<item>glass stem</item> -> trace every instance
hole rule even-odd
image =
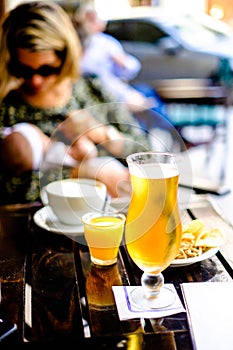
[[[164,284],[164,278],[162,274],[148,274],[144,272],[142,275],[141,279],[141,283],[143,288],[145,297],[149,299],[158,297],[160,290]]]

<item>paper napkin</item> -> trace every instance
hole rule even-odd
[[[194,282],[190,283],[183,283],[181,286],[187,310],[187,314],[192,338],[194,347],[195,350],[217,350],[221,349],[228,350],[233,350],[233,340],[232,331],[233,317],[232,306],[233,286],[233,282]]]
[[[113,286],[112,288],[114,295],[120,320],[124,320],[136,318],[159,318],[163,317],[182,312],[186,312],[173,285],[171,284],[165,284],[166,288],[171,289],[175,294],[175,299],[173,304],[165,308],[159,309],[140,309],[133,305],[130,299],[130,293],[136,286]]]

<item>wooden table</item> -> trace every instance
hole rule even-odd
[[[0,315],[17,323],[18,329],[15,333],[1,343],[1,349],[5,346],[11,349],[21,348],[34,349],[43,349],[51,346],[62,345],[68,348],[95,349],[132,349],[189,350],[193,349],[186,313],[177,314],[160,319],[135,319],[124,321],[119,320],[117,311],[111,287],[115,285],[131,285],[140,284],[141,271],[131,261],[124,246],[121,247],[117,264],[107,268],[91,265],[88,250],[85,244],[72,240],[65,235],[49,232],[37,226],[33,220],[34,213],[41,208],[41,203],[33,203],[29,205],[13,205],[0,207],[0,270],[1,292]],[[204,220],[214,220],[223,225],[229,237],[226,245],[214,256],[204,261],[184,267],[169,267],[164,271],[165,283],[173,283],[182,301],[180,284],[184,282],[223,281],[232,281],[233,273],[233,253],[231,239],[232,227],[224,222],[205,197],[201,197],[200,201],[196,201],[188,214]]]

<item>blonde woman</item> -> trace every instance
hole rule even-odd
[[[145,135],[135,120],[123,104],[114,103],[107,91],[103,89],[97,78],[91,77],[81,78],[79,64],[82,54],[81,46],[74,28],[68,15],[59,5],[49,1],[33,1],[22,3],[8,13],[3,22],[0,40],[0,161],[0,203],[9,203],[33,201],[40,199],[40,186],[46,182],[62,177],[69,177],[74,175],[99,179],[106,184],[110,195],[114,197],[124,194],[129,191],[129,174],[124,162],[125,157],[130,153],[148,149],[149,145]]]

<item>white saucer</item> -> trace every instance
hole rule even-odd
[[[58,219],[54,214],[49,206],[45,206],[39,210],[35,213],[33,218],[35,223],[40,227],[48,231],[55,233],[62,234],[66,234],[70,236],[77,236],[84,233],[83,225],[68,225],[61,223]]]
[[[119,197],[117,198],[112,198],[110,201],[110,207],[115,209],[116,211],[124,213],[127,213],[129,204],[130,202],[130,197]]]

